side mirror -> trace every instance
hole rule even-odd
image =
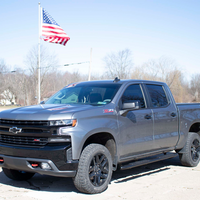
[[[45,101],[41,101],[40,104],[45,104]]]
[[[140,103],[140,101],[130,101],[128,102],[124,102],[122,105],[122,110],[133,110],[140,109],[141,108]]]

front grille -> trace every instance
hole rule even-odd
[[[48,142],[48,138],[42,137],[32,137],[20,136],[16,136],[6,135],[0,134],[0,143],[14,144],[23,145],[41,146],[43,146],[47,144]]]
[[[0,127],[0,131],[9,131],[9,128],[6,128]]]
[[[22,129],[22,133],[40,133],[47,132],[47,133],[51,131],[45,131],[41,129]]]
[[[21,125],[32,126],[48,126],[49,124],[49,122],[47,121],[35,121],[19,120],[14,120],[0,119],[0,124],[3,125],[19,126]]]

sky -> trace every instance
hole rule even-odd
[[[76,63],[89,61],[91,48],[92,48],[92,74],[102,74],[106,69],[102,58],[111,53],[116,53],[127,48],[131,50],[134,66],[137,66],[151,59],[158,59],[162,56],[175,60],[179,67],[188,79],[195,73],[200,73],[200,0],[98,0],[40,0],[41,5],[65,31],[70,38],[66,46],[41,41],[41,44],[47,49],[49,53],[56,55],[59,60],[59,66],[58,70],[72,72],[77,70],[81,73],[88,74],[89,67],[89,63],[86,63],[64,67],[64,64]],[[39,37],[38,30],[38,1],[34,0],[1,0],[0,13],[0,21],[1,25],[0,38],[0,58],[14,70],[17,66],[27,70],[27,67],[24,61],[29,51],[38,44]]]

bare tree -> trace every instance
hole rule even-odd
[[[14,75],[11,71],[9,65],[8,67],[2,59],[0,62],[0,97],[4,102],[5,103],[6,101],[11,102],[9,103],[15,102],[16,98],[16,94],[14,90],[14,86],[16,86],[16,83],[14,83]]]
[[[175,61],[169,58],[162,56],[157,60],[153,59],[148,61],[137,67],[133,69],[131,77],[133,78],[137,78],[141,79],[150,80],[163,81],[167,83],[170,88],[173,83],[173,82],[180,74],[180,70],[178,70],[178,66]]]
[[[153,59],[138,66],[132,69],[132,73],[130,73],[131,67],[133,66],[131,58],[131,51],[127,49],[114,54],[110,54],[105,57],[104,61],[107,67],[107,72],[102,76],[94,75],[90,78],[94,79],[100,79],[120,77],[121,79],[126,78],[141,79],[161,81],[166,82],[169,86],[175,98],[176,102],[183,102],[200,101],[200,74],[193,75],[191,79],[190,84],[184,81],[184,77],[182,72],[178,67],[175,61],[163,56],[157,60]],[[10,68],[6,65],[4,61],[0,60],[0,94],[5,94],[0,96],[0,98],[10,100],[10,102],[16,101],[18,104],[27,105],[35,104],[36,102],[35,96],[37,96],[37,83],[38,79],[37,66],[37,47],[31,49],[26,58],[26,62],[27,70],[23,70],[17,67],[15,74],[10,73]],[[80,74],[78,71],[71,73],[67,71],[63,73],[56,68],[58,65],[57,58],[53,55],[51,55],[42,47],[41,56],[41,99],[49,97],[66,85],[75,82],[86,81],[88,76]]]
[[[6,87],[4,83],[5,79],[5,75],[9,70],[8,66],[5,64],[4,60],[0,60],[0,93],[5,92],[3,91],[7,88]]]
[[[25,71],[20,68],[15,68],[16,72],[15,72],[13,77],[11,81],[10,79],[10,82],[14,91],[16,97],[16,101],[20,104],[25,106],[30,104],[29,101],[29,95],[31,91],[31,85],[32,85],[30,77]]]
[[[193,75],[192,75],[190,83],[190,88],[189,92],[193,97],[193,101],[200,101],[200,74],[195,74]]]
[[[183,81],[184,78],[182,73],[175,61],[169,58],[162,56],[157,60],[153,59],[146,62],[141,65],[134,68],[132,72],[131,78],[136,79],[153,80],[157,81],[161,81],[167,83],[171,90],[173,94],[176,101],[179,102],[183,102],[185,98],[189,102],[189,98],[186,92],[186,89],[185,84]]]
[[[103,60],[105,64],[106,70],[107,68],[105,75],[109,78],[113,78],[118,77],[122,79],[126,79],[130,77],[130,72],[132,65],[133,67],[132,56],[131,58],[132,54],[131,51],[129,49],[125,49],[125,50],[120,51],[117,53],[112,53],[105,56]]]
[[[41,71],[41,77],[40,81],[41,89],[41,99],[43,98],[46,92],[46,88],[45,88],[47,84],[46,81],[48,81],[47,77],[49,73],[54,71],[54,69],[58,67],[58,60],[56,56],[56,55],[48,53],[47,49],[45,49],[42,45],[41,47],[40,63]],[[37,96],[38,71],[37,72],[38,64],[38,51],[37,46],[34,46],[29,52],[26,57],[25,61],[28,71],[29,69],[30,75],[29,73],[30,79],[31,83],[32,81],[31,96],[31,100],[29,100],[33,103],[34,101],[36,104],[35,96]]]

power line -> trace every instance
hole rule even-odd
[[[89,61],[84,62],[74,63],[72,63],[63,65],[66,66],[78,64],[89,63]]]
[[[66,66],[80,64],[89,63],[89,61],[86,61],[86,62],[72,63],[61,65],[55,66],[41,67],[39,68],[41,69],[45,68],[49,68],[54,67],[54,68]]]
[[[0,72],[0,74],[4,74],[13,73],[17,71],[8,71],[6,72]]]

